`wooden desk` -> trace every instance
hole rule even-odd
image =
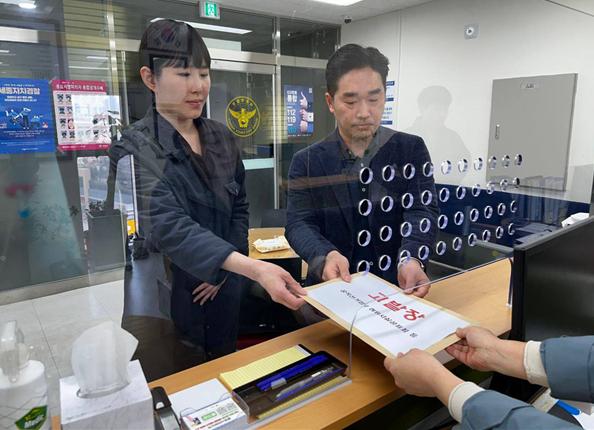
[[[353,354],[352,383],[333,392],[320,399],[304,406],[298,410],[282,417],[265,427],[273,429],[342,428],[368,415],[405,394],[396,388],[391,375],[383,369],[383,355],[354,337]],[[500,335],[506,333],[511,328],[511,309],[506,305],[509,285],[510,265],[506,259],[434,284],[426,299],[455,311]],[[221,372],[232,370],[263,357],[300,343],[314,351],[326,350],[346,363],[348,358],[348,333],[332,322],[327,320],[221,358],[153,382],[150,387],[162,385],[169,394],[218,376]]]

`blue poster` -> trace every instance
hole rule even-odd
[[[55,152],[55,140],[54,123],[52,109],[51,94],[48,81],[42,80],[8,78],[0,78],[0,153],[43,152]]]
[[[314,129],[313,94],[313,88],[304,86],[284,85],[286,112],[287,130],[288,136],[312,136]]]

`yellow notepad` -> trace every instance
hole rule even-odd
[[[256,361],[232,371],[221,373],[219,379],[231,390],[246,384],[273,372],[283,367],[291,364],[311,354],[299,346],[294,346]]]

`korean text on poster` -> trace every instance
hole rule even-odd
[[[288,136],[312,136],[314,129],[313,94],[313,88],[303,86],[285,85],[284,90],[286,111],[287,129]]]
[[[119,97],[106,95],[107,87],[106,82],[98,81],[66,80],[53,80],[52,86],[57,127],[58,143],[59,149],[63,151],[78,150],[95,150],[106,149],[117,134],[121,125]]]
[[[43,80],[8,78],[0,78],[0,153],[43,152],[53,152],[55,148],[54,123],[51,108],[51,100],[48,82]]]

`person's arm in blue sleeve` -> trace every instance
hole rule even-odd
[[[565,337],[545,340],[540,346],[540,354],[552,396],[559,399],[583,401],[594,404],[594,336],[583,336],[581,337]]]
[[[406,354],[401,354],[396,358],[386,358],[385,365],[387,369],[394,377],[396,384],[410,394],[438,397],[449,409],[452,416],[459,421],[461,429],[514,429],[537,428],[573,429],[577,427],[560,419],[537,410],[528,404],[493,391],[483,389],[472,383],[463,381],[454,375],[435,359],[432,355],[420,350],[412,350]],[[476,327],[461,328],[455,333],[463,340],[447,348],[447,352],[463,363],[475,369],[483,371],[494,371],[533,382],[548,383],[549,369],[565,368],[568,363],[574,370],[587,372],[587,377],[594,368],[591,360],[594,337],[555,339],[544,342],[542,346],[544,366],[539,357],[540,344],[536,342],[527,343],[501,340],[487,330]],[[568,360],[565,355],[553,357],[553,355],[570,346],[570,352],[582,358]],[[591,394],[591,388],[583,383],[573,387],[574,393]],[[556,376],[552,376],[551,386],[557,383]],[[550,362],[545,361],[548,350]],[[582,398],[573,397],[577,400],[585,400]],[[584,377],[583,373],[577,377]]]

